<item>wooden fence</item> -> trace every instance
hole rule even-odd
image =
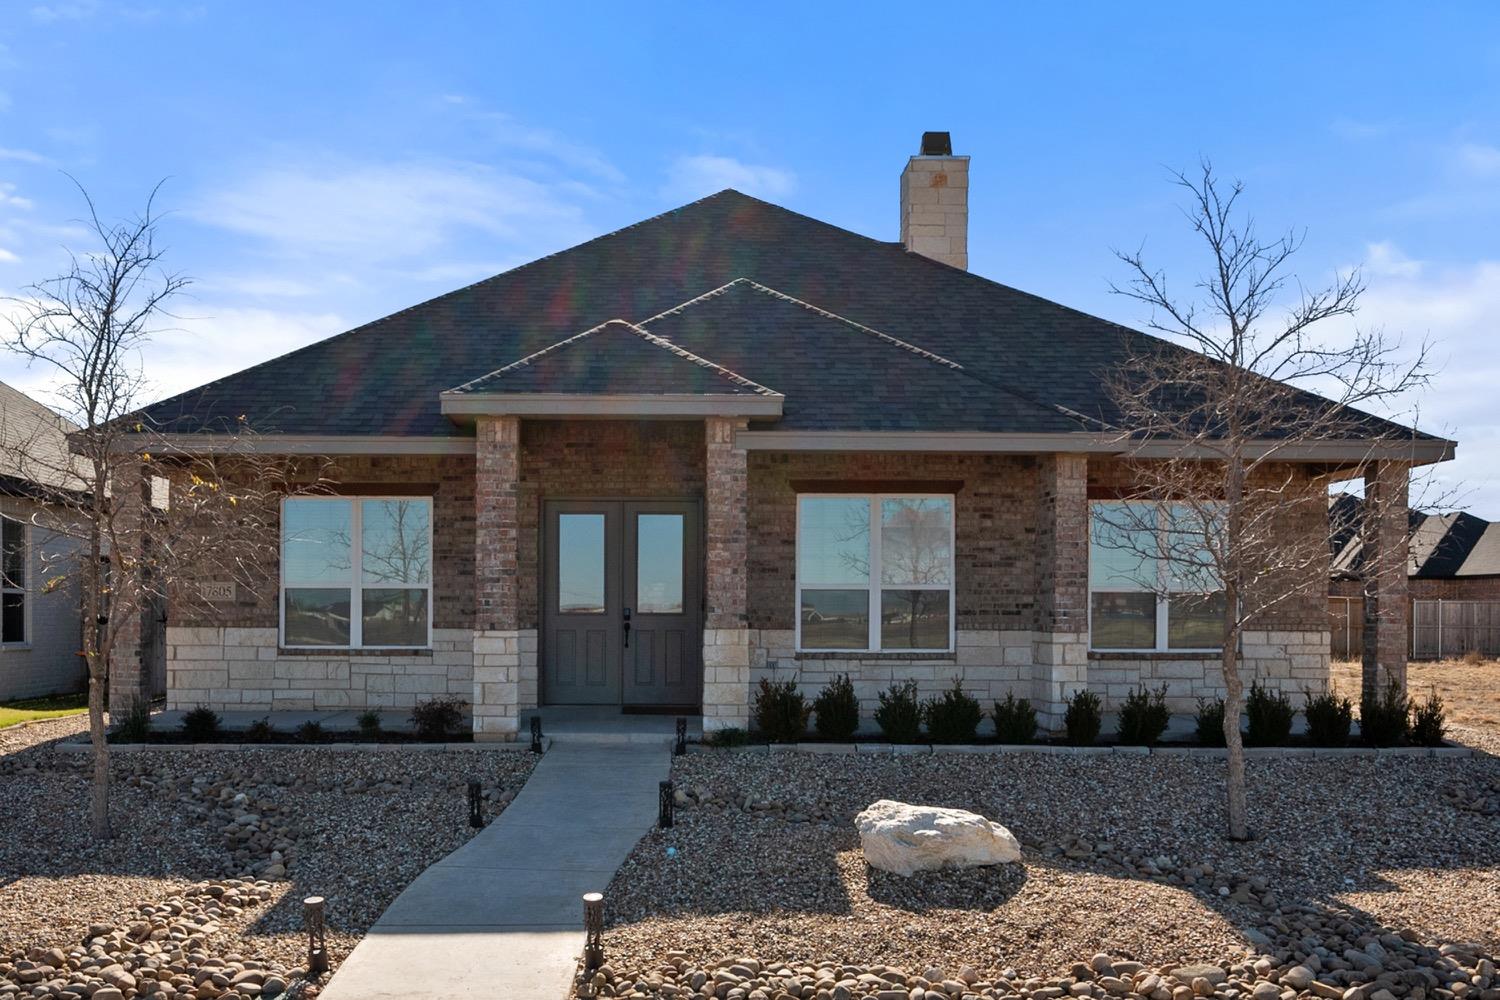
[[[1474,650],[1488,658],[1500,658],[1500,601],[1446,600],[1413,600],[1409,625],[1411,659],[1418,660],[1458,658]],[[1334,660],[1358,660],[1363,654],[1363,599],[1359,597],[1329,597],[1331,655]]]

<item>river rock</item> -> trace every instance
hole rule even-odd
[[[992,865],[1019,861],[1021,854],[1019,842],[1008,829],[977,814],[955,809],[912,805],[891,800],[879,800],[857,815],[855,821],[866,860],[872,867],[904,876],[920,871]]]

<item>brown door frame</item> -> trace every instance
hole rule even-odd
[[[698,496],[633,496],[607,495],[597,496],[569,494],[542,497],[539,501],[540,513],[537,528],[537,544],[538,562],[536,569],[538,589],[538,647],[537,662],[538,684],[538,706],[545,706],[548,702],[546,661],[544,645],[546,641],[547,600],[553,569],[547,544],[549,509],[553,504],[588,503],[676,503],[694,505],[697,515],[697,556],[695,569],[699,580],[697,591],[700,658],[702,633],[706,625],[707,580],[706,569],[707,547],[707,526],[704,497]],[[697,704],[701,711],[703,685],[703,671],[700,663],[696,679]],[[620,708],[624,707],[622,670]]]

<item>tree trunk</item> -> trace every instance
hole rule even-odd
[[[110,774],[104,715],[105,705],[105,671],[91,662],[89,666],[89,692],[88,696],[92,753],[92,782],[90,800],[90,832],[96,840],[106,840],[112,837],[109,809],[109,782]],[[85,628],[95,628],[94,622],[85,622]],[[98,660],[97,651],[91,659]]]
[[[102,549],[100,523],[104,476],[96,471],[93,527],[90,540],[89,565],[84,574],[84,603],[83,644],[89,676],[88,702],[89,706],[92,771],[90,802],[90,831],[95,840],[103,841],[112,837],[109,809],[109,785],[110,773],[105,724],[105,711],[109,656],[107,643],[101,646],[101,620],[105,615],[105,582],[102,578]]]
[[[1240,727],[1240,717],[1244,700],[1244,688],[1238,667],[1238,629],[1226,620],[1226,637],[1221,657],[1221,663],[1226,691],[1223,729],[1227,750],[1227,795],[1228,835],[1231,840],[1242,841],[1250,839],[1248,830],[1245,761],[1243,742]],[[1226,619],[1237,615],[1233,608],[1232,589],[1226,592]]]

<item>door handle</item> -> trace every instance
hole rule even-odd
[[[630,634],[631,628],[631,609],[626,606],[623,610],[623,644],[625,648],[629,647]]]

